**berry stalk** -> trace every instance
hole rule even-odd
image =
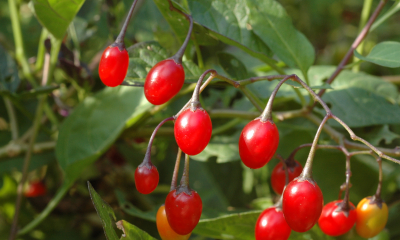
[[[113,45],[118,46],[118,47],[120,50],[121,51],[125,49],[124,39],[129,22],[133,14],[134,10],[135,7],[138,1],[139,0],[134,0],[134,2],[133,2],[126,18],[120,32]]]

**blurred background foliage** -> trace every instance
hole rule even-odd
[[[66,175],[77,180],[68,186],[64,197],[44,222],[20,239],[105,239],[100,220],[91,202],[86,181],[90,181],[96,191],[112,208],[118,220],[123,219],[159,239],[154,221],[155,213],[167,195],[177,151],[177,146],[174,140],[172,123],[165,124],[157,135],[152,152],[152,159],[160,174],[160,184],[153,194],[142,195],[136,191],[133,175],[135,169],[143,159],[148,140],[154,127],[163,119],[176,113],[190,98],[191,93],[182,94],[161,111],[149,116],[150,104],[141,102],[142,88],[105,89],[98,76],[98,63],[103,50],[115,40],[132,0],[86,0],[68,28],[58,59],[53,81],[56,88],[48,101],[56,118],[44,120],[36,143],[50,143],[46,150],[33,154],[28,180],[43,179],[48,189],[46,196],[23,199],[19,225],[25,226],[44,210],[66,181]],[[272,205],[278,196],[273,192],[269,180],[271,170],[279,160],[274,159],[265,167],[255,170],[247,169],[240,161],[237,148],[238,133],[253,116],[238,119],[213,117],[214,136],[204,152],[192,158],[190,179],[191,185],[202,197],[204,208],[203,219],[262,209]],[[279,2],[287,12],[296,28],[305,35],[315,49],[315,65],[337,66],[358,34],[363,0],[311,0],[307,1],[281,0]],[[156,56],[146,52],[146,48],[130,47],[131,67],[128,77],[140,82],[144,78],[132,63],[155,65],[157,59],[172,56],[179,47],[185,32],[178,32],[169,25],[154,1],[139,1],[125,38],[126,47],[149,40],[153,48],[160,47]],[[225,75],[238,79],[269,74],[273,74],[266,64],[238,48],[206,35],[197,39],[203,63],[199,63],[199,57],[194,44],[190,44],[184,56],[193,81],[206,69],[212,68]],[[13,156],[7,149],[0,153],[0,239],[7,239],[15,209],[16,187],[21,177],[24,154]],[[318,150],[314,162],[313,173],[323,192],[325,203],[335,200],[339,192],[339,187],[345,180],[345,158],[342,153],[331,150]],[[390,215],[386,230],[375,239],[400,239],[400,200],[400,166],[384,160],[383,198],[390,207]],[[389,148],[400,146],[400,121],[396,114],[388,112],[384,120],[372,120],[363,125],[350,116],[356,133],[379,146]],[[25,0],[19,0],[18,7],[25,53],[35,78],[41,79],[41,68],[35,68],[42,27],[32,11],[32,2]],[[21,82],[8,85],[7,92],[12,94],[20,136],[30,128],[37,104],[36,96],[47,89],[34,89],[20,73]],[[374,194],[378,181],[378,166],[371,156],[352,157],[352,185],[350,200],[355,204],[364,197]],[[285,158],[299,145],[312,142],[317,126],[302,117],[277,123],[280,134],[279,153]],[[202,105],[208,110],[231,109],[254,112],[254,108],[238,89],[216,84],[207,88],[201,96]],[[7,64],[11,69],[21,69],[15,60],[16,54],[8,1],[0,0],[0,66]],[[396,14],[368,35],[362,55],[366,55],[378,43],[385,41],[400,41],[400,14]],[[210,223],[203,221],[190,239],[213,239],[230,226],[230,222]],[[299,109],[300,103],[292,89],[286,86],[279,93],[274,105],[276,111]],[[11,142],[10,121],[4,98],[0,98],[0,148]],[[360,71],[377,76],[400,75],[400,68],[388,68],[365,62],[360,65]],[[248,86],[265,104],[275,84],[261,82]],[[101,147],[95,148],[88,132],[80,139],[79,134],[95,123],[102,132]],[[322,235],[318,226],[306,234],[292,233],[291,239],[332,239]],[[390,84],[390,91],[394,90],[392,101],[397,108],[400,101],[398,93],[399,85]],[[309,73],[314,72],[317,77],[335,68],[313,67]],[[309,149],[299,150],[296,159],[304,165]],[[98,106],[109,111],[107,116],[90,112]],[[86,152],[74,152],[68,144],[85,146]],[[249,225],[247,235],[236,236],[237,239],[249,239],[254,227]],[[335,143],[324,132],[320,141],[324,143]],[[353,232],[337,239],[358,239]],[[246,216],[245,220],[251,222],[258,218],[257,213]],[[117,107],[122,105],[135,112],[123,112]],[[187,9],[189,4],[183,0],[178,2]],[[341,106],[331,99],[330,106]],[[372,10],[379,2],[373,1]],[[212,229],[212,223],[221,230]],[[347,134],[338,126],[337,131]],[[366,111],[367,116],[377,114]],[[7,96],[3,88],[2,97]],[[147,60],[141,56],[151,56]],[[391,6],[390,2],[383,12]],[[119,236],[123,232],[116,230]]]

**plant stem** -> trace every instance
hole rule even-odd
[[[196,52],[197,57],[198,65],[200,69],[204,69],[204,64],[202,55],[200,47],[198,44],[196,37],[194,35],[193,40]]]
[[[300,177],[306,179],[312,179],[312,167],[313,159],[315,154],[317,143],[323,127],[326,122],[330,117],[330,114],[327,114],[322,121],[318,129],[313,141],[307,160]]]
[[[54,209],[62,199],[68,191],[73,184],[75,180],[65,179],[64,183],[63,184],[54,197],[48,204],[44,210],[37,216],[36,216],[34,220],[28,224],[18,232],[19,237],[20,236],[26,234],[30,232],[42,222]]]
[[[124,38],[127,28],[127,27],[132,16],[134,11],[134,9],[138,0],[134,0],[134,2],[133,2],[126,18],[119,34],[115,42],[118,46],[121,52],[124,48],[125,50]],[[119,47],[120,45],[121,47]],[[122,47],[122,49],[120,48]]]
[[[397,0],[389,10],[381,17],[372,25],[370,31],[373,31],[385,21],[393,15],[400,10],[400,1]]]
[[[210,70],[206,70],[200,77],[196,85],[196,87],[193,93],[193,95],[190,102],[190,107],[192,111],[194,111],[199,107],[201,107],[199,100],[200,88],[203,81],[203,80],[207,74],[211,73],[211,76],[216,74],[216,71],[212,69],[208,69]]]
[[[257,109],[261,112],[263,111],[263,106],[262,108],[263,103],[247,88],[245,87],[240,87],[240,88],[243,93]]]
[[[350,166],[350,157],[348,154],[346,157],[346,186],[345,193],[343,201],[343,203],[345,204],[341,205],[342,210],[346,212],[345,213],[349,214],[350,208],[349,200],[350,186],[351,169]]]
[[[177,185],[177,181],[179,170],[181,157],[182,151],[178,146],[178,151],[176,160],[173,173],[173,177],[172,178],[170,191],[172,191],[176,189]]]
[[[364,27],[367,22],[368,18],[370,14],[373,0],[364,0],[363,8],[362,10],[361,17],[359,25],[359,31],[361,32],[363,27]],[[357,51],[361,54],[363,54],[364,42],[361,42],[359,46],[357,47]],[[353,67],[353,72],[358,72],[360,67],[360,65],[358,64]],[[353,56],[353,62],[357,62],[358,60],[359,59]]]
[[[47,32],[46,28],[42,28],[42,30],[41,35],[39,40],[37,57],[36,58],[35,71],[39,71],[42,69],[44,60],[45,50],[45,45],[44,43],[47,38],[48,34],[48,30]]]
[[[331,84],[336,78],[344,68],[345,66],[352,56],[354,51],[364,39],[368,33],[373,23],[387,2],[389,0],[381,0],[379,4],[365,26],[359,34],[342,60],[338,66],[335,71],[331,76],[326,82],[326,83]],[[321,89],[318,94],[320,97],[325,93],[326,89]]]
[[[382,167],[382,159],[380,158],[378,158],[377,161],[379,165],[379,180],[378,185],[375,196],[376,199],[380,199],[381,197],[381,192],[383,176]]]
[[[12,137],[12,141],[16,141],[17,140],[19,136],[19,132],[17,118],[15,112],[15,110],[12,104],[12,103],[8,97],[3,97],[6,108],[9,118],[11,133]]]
[[[183,173],[180,184],[181,187],[189,187],[189,167],[190,159],[188,154],[185,154],[185,162],[184,166]]]
[[[242,121],[242,120],[243,119],[235,118],[234,119],[228,122],[221,126],[214,128],[212,132],[212,136],[217,135],[230,129],[234,127]]]
[[[9,5],[10,17],[11,20],[14,39],[16,50],[16,57],[17,61],[21,64],[24,77],[35,87],[38,86],[33,76],[32,76],[28,61],[27,60],[25,54],[23,42],[23,37],[22,35],[17,4],[16,0],[8,0]]]
[[[260,117],[261,118],[261,122],[272,121],[272,108],[273,102],[278,91],[282,84],[290,78],[292,76],[287,76],[277,84],[277,85],[271,94],[267,104],[265,108]]]
[[[22,171],[22,176],[21,180],[18,185],[17,190],[17,197],[15,207],[15,211],[11,229],[9,240],[15,240],[18,228],[18,219],[22,200],[23,194],[23,187],[27,179],[29,166],[32,154],[32,150],[38,133],[43,112],[43,106],[46,100],[46,96],[41,96],[39,100],[38,107],[37,107],[34,121],[33,126],[33,131],[32,135],[30,139],[29,146],[25,158]]]
[[[154,130],[150,138],[148,145],[143,162],[142,164],[151,163],[151,150],[152,144],[154,140],[156,134],[158,130],[165,122],[174,120],[174,117],[170,117],[161,121]]]

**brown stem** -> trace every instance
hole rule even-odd
[[[346,186],[345,193],[343,201],[344,203],[341,208],[346,213],[348,214],[350,210],[349,198],[350,180],[351,175],[350,160],[350,156],[347,155],[346,158]]]
[[[189,165],[190,159],[188,154],[185,154],[185,161],[182,178],[181,177],[180,185],[177,187],[176,194],[180,194],[180,193],[184,192],[189,195],[191,195],[191,190],[189,184]]]
[[[134,0],[134,2],[133,2],[126,18],[119,34],[113,45],[115,44],[120,50],[121,52],[124,48],[125,50],[124,38],[127,28],[129,22],[133,14],[134,9],[138,0]]]
[[[145,165],[149,166],[147,165],[151,164],[151,148],[156,134],[159,129],[165,122],[174,120],[174,117],[169,117],[160,122],[158,125],[154,130],[150,138],[148,146],[146,152],[143,162],[139,166]],[[149,169],[151,168],[150,166]]]
[[[377,161],[379,165],[379,179],[378,186],[376,191],[375,196],[376,199],[380,199],[381,197],[381,192],[383,176],[382,167],[382,160],[381,158],[377,158]]]
[[[354,51],[365,38],[369,31],[373,23],[387,2],[389,0],[381,0],[379,4],[365,26],[359,34],[342,60],[338,66],[335,71],[331,76],[326,82],[326,83],[331,84],[344,68],[347,63],[351,58],[353,54]],[[318,94],[320,97],[325,93],[326,89],[321,89],[319,93]]]
[[[177,185],[177,181],[179,170],[180,162],[182,151],[179,147],[178,150],[177,156],[173,173],[173,177],[172,178],[170,191],[172,191],[176,189]]]
[[[201,107],[199,100],[200,88],[203,80],[207,74],[211,73],[211,75],[215,75],[216,73],[216,71],[212,69],[208,69],[210,70],[206,70],[200,77],[198,81],[195,89],[193,93],[193,95],[190,102],[190,107],[193,112],[196,108]]]
[[[284,79],[279,82],[271,94],[271,95],[265,108],[260,117],[261,118],[261,122],[272,121],[272,105],[276,95],[278,91],[282,84],[291,78],[293,76],[286,76]]]
[[[171,57],[176,63],[181,64],[182,64],[182,59],[191,36],[193,28],[193,20],[191,16],[189,15],[188,14],[190,24],[189,27],[189,29],[186,37],[182,45],[175,55]]]
[[[318,140],[321,133],[324,125],[331,116],[330,114],[327,114],[322,121],[318,129],[312,144],[307,160],[302,172],[299,177],[303,179],[312,179],[312,166],[313,160],[315,153]]]

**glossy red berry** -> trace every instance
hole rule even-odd
[[[183,66],[172,59],[166,59],[156,64],[147,74],[144,86],[144,92],[146,97],[149,102],[155,105],[159,105],[165,103],[177,94],[183,86],[185,78],[185,74]]]
[[[181,113],[178,117],[175,122],[174,129],[174,133],[176,141],[181,150],[185,153],[189,155],[196,155],[203,151],[208,144],[211,138],[212,130],[212,123],[210,118],[207,112],[203,108],[198,108],[193,111],[189,108]]]
[[[104,51],[101,58],[99,65],[99,75],[101,80],[106,86],[113,87],[120,85],[123,81],[127,73],[128,68],[129,64],[129,57],[128,53],[125,48],[121,51],[117,46],[108,46]]]
[[[255,236],[256,240],[287,240],[291,233],[291,229],[288,224],[287,224],[283,215],[282,209],[276,207],[272,207],[263,211],[260,215],[256,223],[255,232]]]
[[[152,192],[157,187],[159,180],[159,174],[157,168],[152,164],[142,164],[138,166],[139,167],[135,170],[135,174],[134,176],[135,180],[135,184],[138,191],[143,194],[148,194]]]
[[[271,182],[273,190],[278,194],[282,194],[286,181],[286,176],[284,168],[282,163],[280,161],[274,168],[271,175]],[[288,168],[289,182],[300,175],[303,169],[302,165],[297,161],[296,160],[294,166],[288,166]]]
[[[47,189],[45,185],[42,181],[34,181],[30,183],[27,189],[24,194],[27,197],[36,197],[41,196],[46,194],[47,190]]]
[[[202,201],[198,193],[193,190],[190,191],[190,195],[185,192],[176,193],[176,190],[172,190],[167,196],[165,203],[165,209],[168,221],[172,229],[177,233],[181,235],[185,235],[191,233],[196,226],[199,221],[202,211]]]
[[[350,209],[348,213],[346,213],[340,208],[340,204],[344,201],[342,200],[338,200],[329,203],[324,206],[320,217],[318,221],[318,224],[321,230],[326,234],[330,236],[339,236],[344,234],[348,232],[355,224],[357,219],[357,215],[355,207],[351,202],[350,204]]]
[[[278,147],[279,141],[279,133],[277,128],[275,124],[269,121],[263,122],[259,119],[255,119],[247,124],[242,131],[239,140],[239,152],[241,159],[246,166],[250,168],[256,169],[262,167],[269,162],[275,153]]]
[[[165,205],[161,205],[159,209],[156,216],[156,223],[159,234],[162,240],[186,240],[190,238],[191,233],[190,233],[186,235],[180,235],[175,232],[170,226],[168,222],[165,210]]]
[[[304,232],[309,230],[313,227],[320,217],[323,206],[323,196],[321,191],[318,185],[314,181],[310,180],[301,180],[295,179],[288,184],[283,193],[283,197],[282,206],[284,216],[286,221],[292,230],[299,232]]]

